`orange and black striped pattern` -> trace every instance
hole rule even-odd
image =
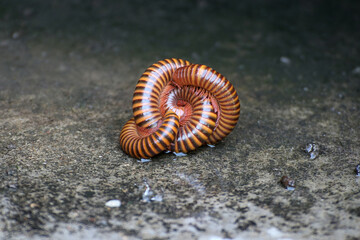
[[[180,127],[174,143],[171,146],[171,151],[185,153],[191,150],[194,150],[207,142],[209,136],[212,134],[216,124],[217,116],[209,98],[205,96],[193,87],[186,87],[188,88],[175,89],[170,92],[167,99],[165,98],[167,103],[165,107],[166,110],[170,109],[181,116],[185,115],[181,111],[182,106],[179,107],[176,101],[186,101],[191,108],[188,119],[184,119],[183,126]]]
[[[133,101],[133,112],[135,120],[136,125],[143,128],[155,128],[158,124],[158,123],[162,118],[159,107],[160,96],[162,92],[165,87],[170,81],[173,73],[179,68],[190,64],[189,62],[181,59],[166,59],[158,62],[149,67],[143,74],[140,78],[137,84],[134,92]]]
[[[204,65],[194,64],[184,60],[171,58],[160,61],[149,67],[141,77],[136,86],[133,98],[133,111],[134,117],[125,124],[120,135],[120,145],[124,152],[136,158],[150,158],[165,150],[185,153],[195,149],[207,143],[213,144],[221,140],[231,132],[237,123],[240,112],[240,102],[234,87],[223,75]]]
[[[128,154],[134,157],[147,159],[158,154],[167,149],[169,145],[173,142],[178,131],[179,125],[179,119],[177,115],[173,112],[169,111],[165,117],[165,119],[158,129],[152,134],[145,136],[140,136],[137,130],[134,118],[131,118],[124,126],[121,132],[120,139],[121,146],[123,150]]]
[[[208,141],[210,144],[214,144],[228,135],[236,125],[240,114],[240,102],[235,89],[231,83],[222,75],[211,68],[204,65],[195,64],[188,66],[179,68],[174,74],[172,79],[179,87],[194,86],[203,89],[214,97],[219,107],[218,111],[218,119],[213,133],[209,137]]]

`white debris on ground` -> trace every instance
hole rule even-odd
[[[286,65],[290,65],[291,64],[291,60],[287,57],[284,56],[280,57],[280,62]]]
[[[318,145],[314,143],[310,143],[306,145],[305,150],[306,152],[310,154],[310,159],[316,159],[314,158],[318,157],[319,153],[320,153],[320,149],[319,145]]]
[[[151,161],[151,159],[140,158],[142,159],[136,161],[143,163],[146,163]]]
[[[142,200],[145,202],[162,202],[163,198],[163,196],[159,194],[155,194],[154,191],[152,191],[149,185],[145,179],[144,182],[144,183],[146,187],[145,191],[142,196]]]
[[[181,152],[177,153],[175,152],[172,153],[178,157],[188,156],[186,155],[188,154]]]
[[[110,200],[105,203],[105,206],[108,207],[113,208],[122,206],[121,205],[121,201],[116,199],[112,199],[114,200]]]

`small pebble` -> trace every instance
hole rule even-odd
[[[280,181],[283,186],[288,190],[294,190],[295,188],[295,181],[287,176],[283,176]]]
[[[216,145],[207,144],[210,148],[214,148],[215,146]]]
[[[122,206],[121,205],[121,201],[116,199],[112,200],[110,200],[105,203],[105,206],[108,207],[113,208]]]
[[[39,205],[35,203],[31,203],[30,206],[32,208],[38,208],[39,206]]]
[[[356,176],[360,176],[360,164],[358,164],[355,169]]]
[[[286,65],[290,65],[291,64],[291,60],[287,57],[284,56],[280,57],[280,62]]]
[[[309,153],[310,157],[311,160],[312,158],[312,160],[316,158],[316,156],[317,158],[320,152],[320,148],[319,145],[318,145],[314,143],[310,143],[308,144],[307,144],[305,148],[305,152]]]
[[[15,184],[9,184],[8,187],[9,188],[14,190],[18,188],[17,187]]]
[[[76,218],[77,216],[78,218],[79,213],[75,211],[70,211],[72,212],[69,212],[67,216],[72,219]]]

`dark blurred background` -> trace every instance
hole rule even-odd
[[[314,70],[330,73],[332,69],[341,66],[344,71],[349,71],[359,59],[360,19],[360,1],[291,1],[281,0],[265,1],[261,0],[247,1],[205,0],[161,1],[72,0],[2,0],[0,4],[1,36],[21,39],[68,51],[75,49],[83,54],[100,58],[105,65],[107,59],[115,57],[131,62],[135,59],[141,59],[149,63],[168,57],[179,57],[211,65],[223,65],[227,62],[231,65],[227,71],[243,70],[253,74],[271,73],[276,70],[276,64],[279,60],[279,56],[285,56],[292,60],[293,65],[305,67],[310,73]]]
[[[324,87],[342,87],[336,83],[348,82],[351,89],[358,89],[358,85],[348,76],[359,71],[356,67],[360,65],[360,1],[290,1],[284,0],[264,1],[260,0],[248,1],[205,0],[163,1],[65,0],[29,0],[25,1],[13,0],[1,0],[0,5],[0,34],[3,48],[11,40],[19,41],[27,44],[20,46],[45,52],[52,49],[73,58],[80,56],[86,59],[93,59],[103,67],[109,66],[117,61],[125,62],[129,68],[137,72],[132,79],[135,83],[145,67],[161,59],[172,57],[184,58],[192,62],[209,65],[230,78],[236,86],[254,93],[256,97],[270,96],[272,101],[290,102],[292,94],[305,99],[309,98],[303,90],[311,89],[320,94]],[[9,88],[16,87],[17,91],[33,86],[14,83],[3,83]],[[256,93],[259,85],[263,86],[269,91]],[[360,94],[357,91],[348,94]]]

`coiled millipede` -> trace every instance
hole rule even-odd
[[[215,144],[229,134],[235,128],[240,112],[240,102],[234,86],[222,75],[206,65],[194,64],[184,60],[172,58],[160,61],[150,66],[140,78],[136,86],[133,97],[133,117],[122,128],[120,136],[120,146],[124,152],[135,158],[150,158],[166,150],[172,151],[176,153],[186,153],[205,144]]]

